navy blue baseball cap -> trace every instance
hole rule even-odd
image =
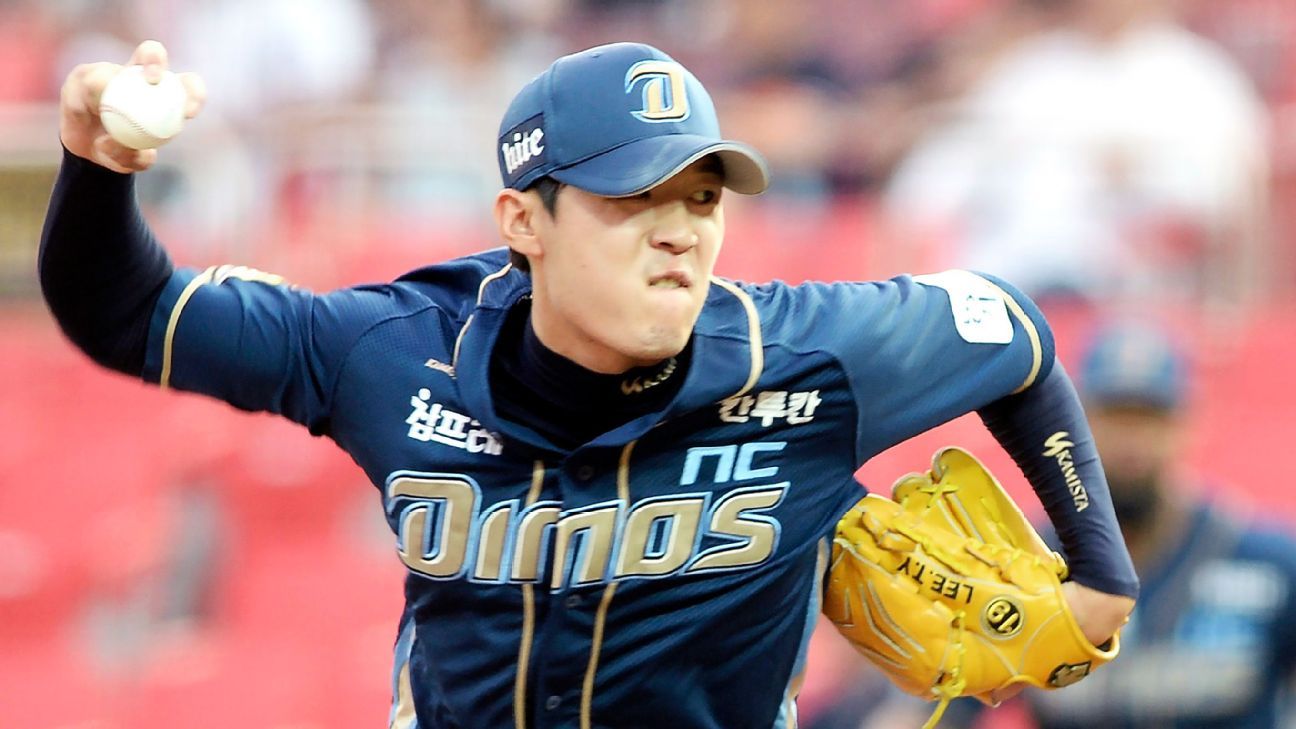
[[[1096,406],[1132,406],[1169,411],[1182,406],[1187,386],[1186,361],[1174,344],[1160,331],[1149,326],[1127,324],[1105,328],[1093,340],[1082,361],[1081,384],[1086,403]]]
[[[763,157],[751,146],[722,138],[714,105],[700,82],[685,68],[655,47],[634,43],[618,43],[600,46],[560,58],[515,95],[500,125],[497,153],[504,187],[524,190],[544,175],[600,196],[615,197],[639,194],[668,179],[703,157],[715,153],[724,167],[725,186],[743,194],[758,194],[769,186],[769,172]]]

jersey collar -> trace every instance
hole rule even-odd
[[[618,447],[639,438],[662,422],[750,391],[764,369],[764,359],[759,316],[750,296],[740,286],[715,276],[693,335],[693,356],[680,391],[664,411],[640,417],[599,437],[589,445],[597,447]],[[475,306],[456,347],[455,368],[461,397],[475,417],[492,431],[502,434],[506,440],[520,440],[534,448],[554,452],[562,452],[532,428],[500,420],[496,415],[489,380],[489,357],[511,307],[532,291],[528,275],[511,269],[503,269],[483,279]]]

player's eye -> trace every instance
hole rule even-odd
[[[719,191],[714,189],[704,189],[694,192],[690,199],[693,203],[701,205],[711,205],[718,201],[719,197]]]

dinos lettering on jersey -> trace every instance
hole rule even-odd
[[[390,475],[386,487],[387,510],[394,518],[400,559],[413,573],[435,580],[465,579],[486,583],[537,583],[551,564],[549,587],[553,590],[626,579],[653,579],[675,574],[694,574],[751,568],[768,560],[778,548],[782,527],[778,519],[767,513],[781,503],[791,482],[757,483],[723,492],[699,491],[648,497],[628,503],[615,499],[566,510],[556,501],[541,501],[524,508],[518,498],[483,506],[479,484],[467,475],[400,471]],[[770,442],[689,449],[680,482],[694,483],[709,474],[712,484],[773,479],[780,469],[773,461],[787,442]]]
[[[502,444],[497,436],[484,428],[476,419],[448,408],[439,403],[431,402],[431,391],[425,387],[409,399],[412,410],[404,422],[409,425],[407,437],[424,443],[433,442],[464,450],[470,453],[483,453],[489,455],[499,455],[502,451]]]

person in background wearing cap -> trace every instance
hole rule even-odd
[[[153,164],[157,152],[127,150],[104,135],[97,97],[118,66],[94,63],[72,71],[62,93],[61,137],[66,150],[42,241],[40,278],[47,303],[69,338],[97,362],[167,388],[202,392],[240,408],[280,413],[343,447],[377,486],[407,577],[393,670],[392,727],[790,727],[837,519],[863,495],[852,475],[864,461],[894,443],[976,410],[1025,472],[1062,532],[1074,578],[1063,587],[1082,628],[1095,644],[1106,642],[1131,610],[1138,587],[1077,396],[1055,357],[1051,332],[1035,305],[1005,282],[960,271],[879,282],[745,285],[711,275],[724,234],[723,189],[755,195],[769,184],[765,162],[754,149],[722,138],[712,101],[694,75],[654,47],[620,42],[560,58],[519,92],[502,118],[497,151],[503,183],[493,214],[505,247],[419,269],[392,282],[316,294],[244,267],[174,268],[132,201],[132,174]],[[154,77],[167,65],[163,47],[146,41],[131,58]],[[1064,474],[1042,444],[1067,432],[1076,472]],[[203,100],[201,81],[188,76],[192,116]],[[324,579],[328,565],[304,564]]]
[[[1103,461],[1116,511],[1143,585],[1139,604],[1122,633],[1122,658],[1068,691],[1027,693],[1029,711],[1042,729],[1266,729],[1290,726],[1293,708],[1288,697],[1296,664],[1296,543],[1288,528],[1251,524],[1207,498],[1208,488],[1185,470],[1183,449],[1189,420],[1187,360],[1163,332],[1142,324],[1124,323],[1103,328],[1083,357],[1080,381],[1083,399]],[[969,726],[981,709],[970,701],[947,714],[950,726]]]

